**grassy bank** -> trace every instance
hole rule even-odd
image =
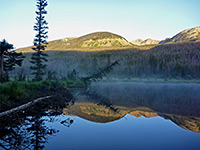
[[[21,105],[30,101],[36,98],[43,96],[51,95],[59,93],[60,88],[64,89],[68,88],[79,87],[83,87],[85,86],[83,82],[77,81],[68,81],[70,80],[62,81],[51,80],[49,81],[32,82],[24,81],[12,81],[4,83],[0,83],[0,112],[4,111],[11,108]]]

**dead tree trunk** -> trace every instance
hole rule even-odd
[[[8,115],[14,112],[16,112],[20,110],[24,109],[31,106],[32,105],[41,101],[45,99],[47,99],[52,97],[54,96],[44,96],[46,97],[42,97],[34,100],[25,104],[12,109],[4,112],[0,113],[0,117],[2,117],[6,115]]]

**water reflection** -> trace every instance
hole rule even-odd
[[[117,83],[111,82],[101,82],[99,83],[93,84],[87,89],[80,89],[71,91],[73,96],[69,93],[65,93],[61,96],[57,97],[54,99],[44,101],[33,106],[27,110],[24,110],[13,115],[0,118],[0,146],[4,149],[44,149],[49,139],[52,135],[57,135],[60,129],[57,124],[67,129],[71,128],[75,122],[72,118],[75,116],[97,123],[105,123],[112,122],[120,119],[126,126],[132,130],[130,126],[136,125],[136,127],[142,127],[142,124],[137,124],[134,120],[134,124],[129,125],[124,121],[119,118],[133,118],[129,116],[134,116],[138,118],[153,118],[160,117],[169,120],[181,127],[188,130],[196,132],[200,132],[200,84],[188,84],[182,83],[178,84],[158,83],[141,83],[121,82]],[[80,135],[82,125],[79,120],[79,127],[75,126],[77,131],[71,130],[72,131],[71,135],[76,136],[75,140],[77,145],[84,144],[76,140]],[[109,131],[113,135],[117,134],[124,135],[123,129],[119,127],[113,134],[110,129]],[[150,121],[151,122],[157,120],[157,122],[152,125],[162,126],[163,125],[158,118]],[[104,128],[102,125],[100,130],[99,127],[97,133],[101,133]],[[56,145],[61,139],[53,141],[52,145]],[[93,137],[103,141],[103,140],[106,137]],[[95,131],[87,132],[88,136],[94,132]],[[65,133],[61,138],[68,138]],[[66,149],[67,148],[66,143],[62,143]],[[91,124],[90,128],[97,128]],[[137,133],[136,128],[133,132]],[[68,137],[69,142],[72,139]],[[111,128],[116,124],[112,124]],[[153,134],[157,134],[155,130]],[[132,146],[130,142],[128,146]],[[86,124],[89,126],[90,122]],[[160,124],[156,125],[158,121]],[[143,131],[148,133],[150,131]],[[142,134],[139,132],[138,136]],[[164,131],[161,128],[160,131]]]
[[[62,116],[63,108],[68,106],[72,97],[69,93],[66,93],[67,96],[59,97],[58,96],[53,99],[47,100],[44,101],[36,104],[30,108],[28,109],[23,110],[15,114],[14,114],[0,118],[0,146],[4,149],[13,149],[17,150],[28,149],[34,149],[38,150],[46,148],[44,147],[45,143],[47,143],[49,137],[56,134],[59,130],[53,128],[46,125],[48,122],[55,123],[53,122],[58,122],[66,127],[70,127],[73,122],[74,121],[69,118],[60,119],[61,114]]]
[[[200,88],[200,84],[174,83],[139,83],[121,82],[117,83],[111,82],[101,82],[103,83],[94,84],[88,89],[86,91],[75,93],[76,103],[72,106],[68,108],[64,109],[64,114],[68,115],[72,115],[72,114],[91,121],[104,123],[113,121],[119,119],[128,114],[138,117],[143,116],[147,118],[159,116],[172,121],[179,126],[188,130],[196,132],[200,132],[200,94],[199,92]]]

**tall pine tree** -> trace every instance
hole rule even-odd
[[[14,48],[12,44],[9,44],[5,39],[1,41],[0,44],[0,76],[4,75],[3,74],[4,68],[4,61],[5,53],[9,51],[7,50],[13,49]]]
[[[47,43],[46,39],[48,38],[47,33],[49,32],[45,31],[48,29],[48,24],[45,19],[45,14],[46,16],[47,12],[45,9],[46,6],[48,5],[47,0],[35,0],[37,1],[36,4],[37,8],[36,15],[36,22],[34,28],[34,29],[36,32],[35,38],[33,44],[34,42],[34,48],[31,48],[36,52],[32,54],[31,60],[32,66],[30,67],[33,71],[33,73],[31,73],[35,75],[35,80],[38,81],[42,80],[42,78],[45,73],[45,71],[44,71],[47,65],[44,63],[48,61],[47,60],[46,58],[48,55],[42,52],[46,49]]]
[[[22,64],[22,62],[25,57],[25,56],[22,55],[22,53],[18,53],[11,49],[14,49],[13,45],[8,43],[5,39],[1,41],[0,42],[0,82],[3,82],[8,81],[9,77],[8,75],[8,71],[12,71],[17,66],[21,66]]]

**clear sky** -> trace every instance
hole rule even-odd
[[[200,0],[48,0],[48,7],[46,7],[48,13],[46,19],[49,24],[48,41],[68,37],[76,37],[90,33],[100,31],[107,31],[118,34],[124,37],[129,41],[139,38],[145,39],[150,38],[160,40],[173,36],[182,30],[198,26],[200,26]],[[36,0],[0,0],[0,40],[5,38],[8,42],[13,44],[16,48],[28,46],[32,45],[35,33],[33,30],[35,19],[35,12],[36,8],[35,4]]]

